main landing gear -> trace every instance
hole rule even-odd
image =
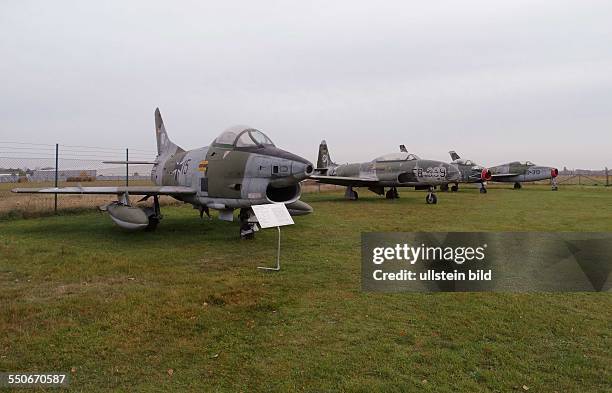
[[[516,190],[517,189],[521,189],[522,187],[522,186],[519,182],[515,182],[514,185],[514,187],[512,187]]]
[[[459,187],[457,183],[455,184],[450,188],[452,192],[457,192],[459,189]]]
[[[551,183],[551,189],[552,191],[556,191],[558,190],[558,186],[556,178],[552,178]]]
[[[239,213],[240,231],[240,238],[244,240],[251,240],[255,238],[255,233],[258,229],[257,227],[257,223],[250,221],[252,215],[251,213],[251,209],[247,208],[242,208]]]
[[[345,199],[354,200],[358,200],[358,194],[357,192],[353,190],[352,186],[348,186],[346,189],[345,194]]]
[[[429,191],[426,197],[426,203],[429,204],[437,204],[437,197],[435,193],[434,192],[434,188],[430,186]]]
[[[149,221],[148,225],[145,227],[145,231],[150,232],[155,231],[155,230],[163,217],[160,210],[159,197],[156,195],[153,196],[154,202],[153,207],[148,207],[144,209],[148,217]],[[141,200],[146,200],[146,197]]]
[[[386,199],[399,199],[399,194],[396,187],[392,187],[387,191],[385,195]]]

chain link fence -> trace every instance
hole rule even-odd
[[[152,165],[132,165],[103,163],[107,161],[150,161],[155,157],[156,153],[139,149],[116,148],[85,146],[38,144],[0,141],[0,216],[23,216],[47,214],[70,210],[90,210],[107,203],[112,200],[113,196],[97,195],[14,194],[10,191],[15,187],[36,188],[84,186],[150,185]]]

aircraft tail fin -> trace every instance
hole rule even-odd
[[[401,153],[402,152],[407,153],[408,151],[405,145],[403,144],[402,143],[399,147]]]
[[[173,154],[180,150],[183,150],[171,141],[168,136],[158,107],[155,111],[155,123],[157,143],[158,156],[169,153]]]
[[[454,151],[449,151],[450,156],[453,161],[460,159],[460,156]]]
[[[324,139],[320,144],[318,154],[317,165],[317,169],[323,169],[328,168],[335,165],[332,161],[329,152],[326,141]]]

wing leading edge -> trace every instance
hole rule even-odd
[[[36,188],[16,188],[11,191],[15,193],[31,193],[54,194],[93,194],[104,195],[123,194],[127,193],[131,195],[191,195],[196,194],[196,190],[190,187],[172,186],[120,186],[116,187],[88,187]]]
[[[327,184],[331,184],[345,186],[367,186],[367,187],[376,185],[380,180],[373,178],[348,177],[334,176],[329,176],[315,175],[310,177],[311,178],[321,183]]]

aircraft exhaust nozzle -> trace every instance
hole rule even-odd
[[[481,174],[481,180],[486,181],[487,181],[491,180],[492,176],[491,172],[489,169],[485,168],[483,168]]]
[[[552,168],[551,171],[551,176],[552,178],[556,178],[558,176],[559,172],[557,168]]]

